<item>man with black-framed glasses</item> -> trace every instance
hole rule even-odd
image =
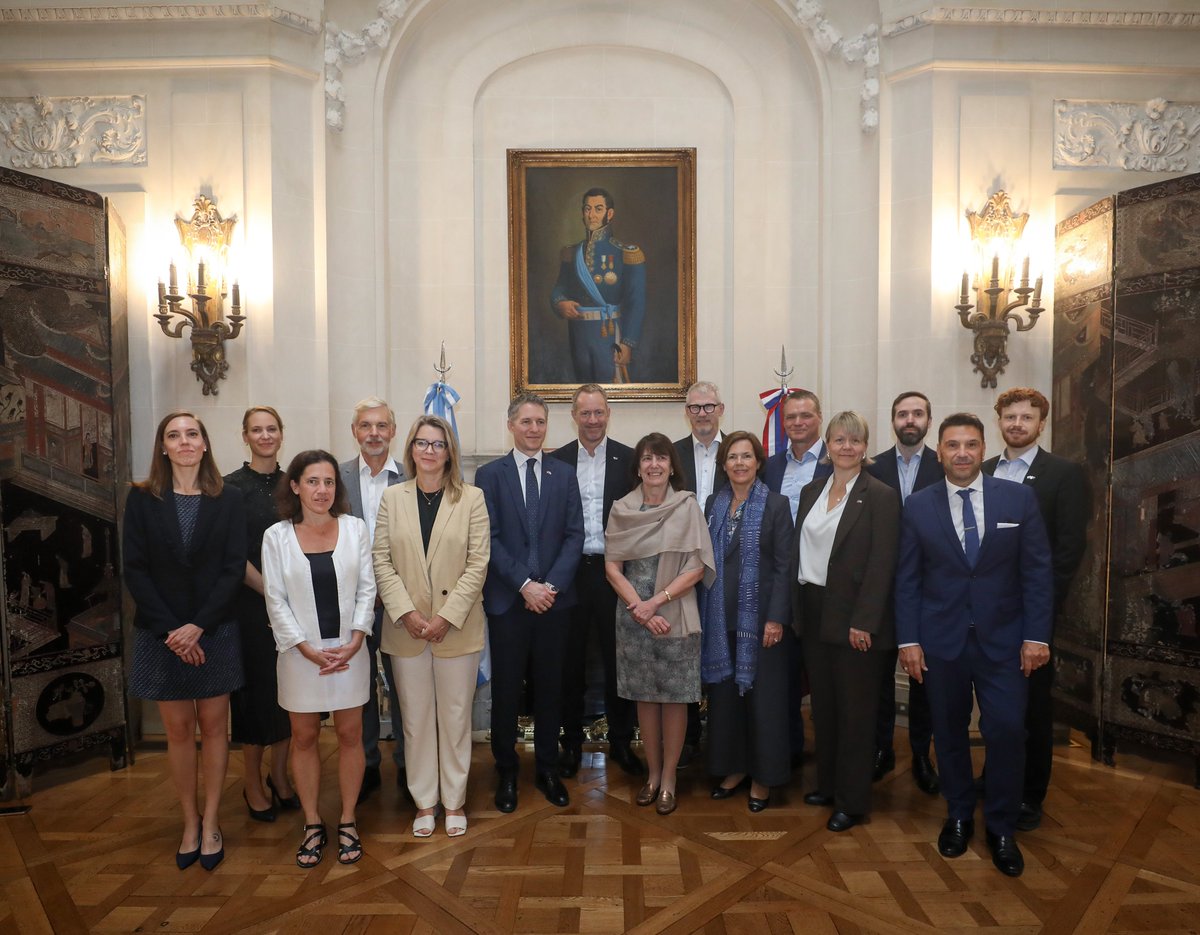
[[[719,429],[724,410],[717,385],[707,381],[700,381],[693,384],[687,392],[684,413],[692,429],[692,434],[674,443],[683,467],[685,488],[696,493],[698,503],[703,507],[710,495],[721,488],[726,480],[723,466],[718,463],[717,452],[723,436]]]
[[[684,413],[692,429],[691,435],[674,442],[683,471],[685,488],[695,493],[702,509],[711,495],[726,484],[726,476],[723,466],[716,456],[723,437],[719,426],[725,409],[717,384],[707,381],[698,381],[689,387],[685,400]],[[687,734],[677,768],[687,767],[698,752],[701,735],[699,704],[689,704]]]

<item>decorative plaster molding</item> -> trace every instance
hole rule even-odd
[[[345,63],[362,58],[373,49],[383,50],[389,44],[393,27],[403,19],[409,7],[409,0],[381,0],[378,6],[379,16],[365,25],[356,33],[340,30],[334,22],[327,22],[325,26],[325,80],[326,124],[329,129],[340,132],[344,126],[345,105],[342,79],[342,67]]]
[[[815,43],[822,53],[831,58],[839,58],[847,64],[862,62],[864,70],[860,94],[862,115],[860,123],[864,133],[872,133],[877,129],[879,122],[878,98],[880,89],[878,73],[879,59],[879,28],[877,24],[871,24],[861,33],[851,38],[844,38],[836,27],[827,19],[821,0],[794,0],[796,20],[810,32]]]
[[[72,7],[0,8],[0,23],[25,23],[48,24],[98,22],[161,21],[231,19],[265,19],[313,35],[319,34],[321,27],[320,22],[283,7],[268,3],[180,3],[142,6]]]
[[[1200,29],[1200,13],[1188,13],[1145,11],[1043,10],[1020,8],[934,7],[887,24],[883,28],[883,36],[889,38],[923,27],[934,25],[977,25],[1130,28],[1181,29]]]
[[[137,95],[106,97],[62,97],[0,98],[0,156],[16,169],[76,167],[86,160],[92,164],[145,165],[147,160],[146,142],[145,97]]]
[[[392,30],[405,16],[410,5],[409,0],[381,0],[378,7],[379,16],[357,32],[341,31],[334,22],[327,22],[325,29],[325,77],[326,123],[329,129],[340,132],[344,127],[345,105],[342,69],[347,62],[363,58],[370,50],[386,48],[390,41]],[[821,0],[792,0],[796,21],[810,32],[817,46],[824,55],[840,59],[848,64],[863,62],[864,76],[860,94],[862,111],[861,125],[864,132],[875,132],[879,122],[878,100],[880,87],[878,74],[879,58],[879,28],[873,23],[857,36],[845,38],[826,16]]]
[[[1156,98],[1144,103],[1055,100],[1053,168],[1121,168],[1132,171],[1175,172],[1200,172],[1200,102],[1169,102],[1162,98]]]

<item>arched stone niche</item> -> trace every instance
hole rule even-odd
[[[465,451],[487,453],[508,448],[504,419],[509,377],[507,148],[697,148],[697,316],[699,377],[721,383],[727,403],[726,425],[758,429],[762,417],[756,394],[773,383],[781,344],[786,342],[799,386],[825,387],[837,329],[874,348],[874,302],[860,322],[841,308],[832,324],[833,236],[860,249],[847,275],[868,280],[862,296],[873,301],[876,212],[868,234],[838,234],[839,217],[875,211],[877,160],[873,140],[858,133],[857,75],[840,76],[846,88],[832,87],[825,62],[809,48],[807,34],[774,1],[704,4],[677,0],[617,7],[609,3],[505,4],[462,0],[428,4],[413,12],[381,59],[372,83],[347,69],[347,130],[328,150],[332,372],[347,375],[331,388],[334,421],[367,391],[388,393],[403,423],[416,412],[443,338],[454,370],[449,380],[464,396],[458,416]],[[676,403],[637,403],[618,407],[612,433],[630,441],[653,428],[681,436],[686,426]],[[867,193],[860,204],[842,205],[830,191],[837,161],[850,192]],[[573,436],[564,407],[556,407],[548,443],[557,446]],[[832,100],[845,102],[846,120],[830,119]],[[369,94],[373,113],[354,120]],[[874,384],[863,388],[863,402],[874,402]]]

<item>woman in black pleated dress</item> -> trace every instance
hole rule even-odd
[[[136,604],[129,686],[133,696],[156,701],[167,739],[168,766],[180,800],[185,830],[175,860],[181,870],[198,861],[205,870],[213,870],[225,855],[219,821],[220,799],[227,771],[229,694],[243,684],[241,649],[233,603],[246,566],[245,522],[240,491],[224,483],[210,451],[207,431],[191,412],[172,412],[158,426],[148,479],[132,487],[126,502],[123,527],[124,581]],[[196,730],[199,726],[204,797],[202,810],[198,805]]]
[[[283,474],[277,460],[283,439],[283,423],[275,408],[255,405],[244,412],[242,439],[250,449],[251,459],[225,478],[226,483],[242,491],[246,517],[247,561],[243,583],[237,597],[236,610],[240,628],[245,685],[231,696],[232,741],[241,745],[244,762],[244,799],[251,819],[267,822],[275,821],[275,805],[288,809],[299,808],[299,802],[288,777],[288,756],[291,733],[289,714],[278,706],[276,668],[277,652],[266,609],[261,572],[261,550],[264,531],[278,520],[274,493]],[[266,746],[271,748],[271,763],[266,788],[263,784],[262,763]]]

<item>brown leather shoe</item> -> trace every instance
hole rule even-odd
[[[677,808],[677,800],[675,794],[663,789],[658,798],[655,811],[659,814],[663,816],[671,814]]]
[[[658,797],[659,791],[659,787],[646,783],[638,793],[635,799],[636,805],[645,807],[653,804]]]

